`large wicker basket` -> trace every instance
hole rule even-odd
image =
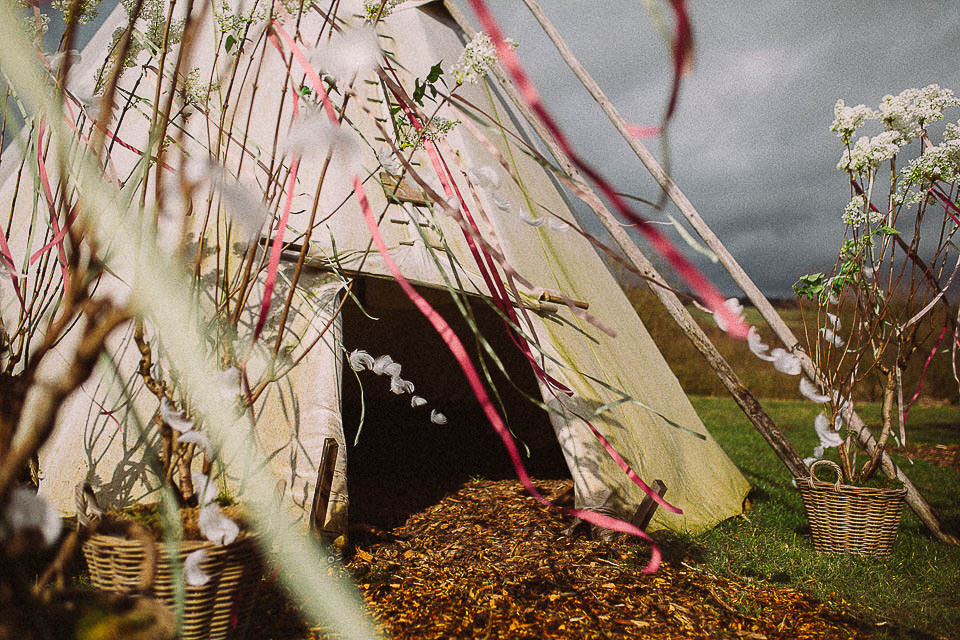
[[[811,466],[811,475],[796,480],[811,528],[815,548],[821,553],[841,553],[878,556],[890,554],[899,524],[906,489],[887,489],[858,487],[841,484],[842,470],[835,463],[820,459]],[[836,481],[832,483],[817,480],[815,476],[816,468],[821,465],[829,466],[836,472]]]
[[[241,535],[234,543],[220,547],[207,541],[182,541],[179,547],[179,559],[182,564],[189,554],[201,548],[207,549],[207,559],[199,566],[211,579],[202,586],[185,585],[184,617],[180,636],[181,640],[236,640],[243,637],[255,591],[259,584],[261,573],[254,540],[248,536]],[[148,561],[142,542],[115,536],[98,534],[91,537],[82,547],[89,568],[93,586],[110,592],[131,593],[138,589]],[[150,594],[173,610],[175,603],[175,592],[167,545],[158,541],[155,545],[155,566]]]

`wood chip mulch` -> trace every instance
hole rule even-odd
[[[909,445],[904,448],[894,448],[895,451],[909,457],[926,461],[939,467],[960,470],[960,444],[945,444],[927,445],[923,444]]]
[[[869,629],[852,615],[795,590],[707,575],[686,562],[664,563],[653,576],[641,573],[650,551],[625,540],[604,541],[591,539],[588,533],[563,534],[571,520],[541,506],[526,493],[517,481],[472,481],[430,508],[410,516],[404,525],[386,533],[368,529],[365,541],[362,535],[348,565],[384,635],[399,639],[470,638],[738,638],[763,639],[852,638]],[[545,495],[561,495],[570,481],[541,481],[536,484]]]

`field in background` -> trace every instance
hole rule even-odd
[[[626,293],[686,392],[691,395],[716,396],[728,396],[727,392],[703,358],[678,328],[659,302],[647,289],[628,287]],[[801,399],[798,389],[798,378],[779,373],[767,362],[760,360],[750,352],[745,342],[732,339],[725,335],[706,314],[689,305],[690,312],[755,396],[759,398]],[[948,338],[933,357],[928,369],[920,402],[948,403],[955,404],[959,401],[958,386],[953,377]],[[792,301],[774,301],[783,318],[804,345],[805,340],[799,305]],[[904,379],[904,398],[909,399],[917,389],[923,362],[929,354],[934,341],[930,340],[922,352],[914,356],[917,360]],[[779,345],[755,308],[745,305],[746,322],[757,327],[764,341],[772,348]],[[880,387],[870,388],[863,400],[880,400]]]

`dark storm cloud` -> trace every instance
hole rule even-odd
[[[836,99],[876,106],[884,95],[933,83],[960,92],[960,4],[955,1],[858,3],[813,1],[721,2],[703,0],[688,2],[697,42],[696,72],[685,81],[669,140],[674,178],[755,281],[771,295],[790,295],[790,286],[801,273],[828,268],[833,262],[842,229],[839,217],[849,197],[845,179],[835,168],[843,147],[829,131]],[[627,119],[642,124],[657,124],[670,84],[670,54],[641,1],[540,0],[542,8]],[[556,53],[524,6],[516,0],[489,0],[508,33],[521,44],[518,50],[549,106],[583,154],[622,189],[649,197],[656,192],[644,169]],[[733,292],[721,271],[697,259],[718,284]],[[646,145],[660,157],[660,142],[649,140]],[[960,120],[960,112],[952,112],[947,119]]]

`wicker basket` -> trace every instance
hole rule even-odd
[[[901,514],[906,489],[886,489],[857,487],[841,484],[842,470],[835,463],[820,459],[811,466],[811,475],[796,480],[811,528],[815,548],[822,553],[840,553],[879,556],[891,553]],[[831,467],[836,473],[836,483],[823,482],[815,478],[816,468],[822,464]]]
[[[179,559],[182,564],[190,553],[202,548],[207,550],[207,559],[199,566],[211,579],[202,586],[186,586],[183,624],[179,638],[183,640],[235,640],[243,637],[254,595],[261,577],[260,566],[253,537],[241,535],[234,543],[220,547],[207,541],[185,541],[180,543]],[[138,589],[147,560],[142,542],[115,536],[98,534],[91,537],[82,547],[89,568],[93,587],[118,593],[131,593]],[[155,559],[154,576],[150,594],[173,610],[175,601],[174,583],[166,544],[158,541],[155,545]]]

